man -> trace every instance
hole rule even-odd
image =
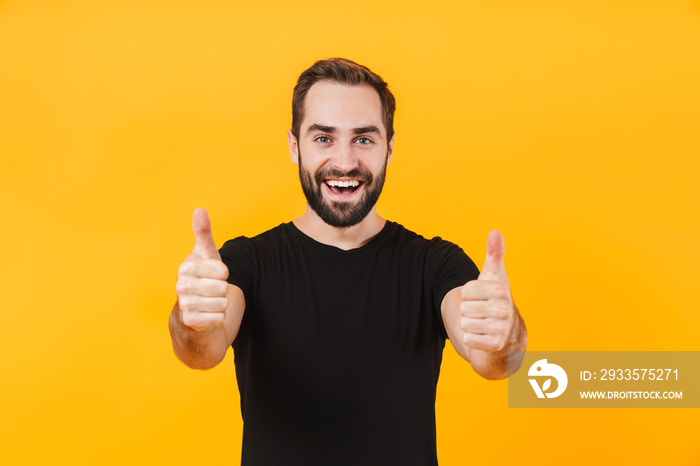
[[[366,68],[344,58],[319,61],[301,75],[294,91],[292,129],[287,133],[291,157],[297,165],[308,208],[300,218],[252,238],[238,237],[216,250],[206,212],[199,208],[193,213],[194,250],[181,265],[176,287],[179,298],[171,314],[170,327],[176,355],[191,368],[206,369],[218,364],[232,344],[244,423],[242,465],[437,465],[434,408],[437,381],[446,337],[476,372],[489,379],[503,378],[517,369],[523,359],[508,361],[508,351],[525,350],[527,337],[524,324],[512,300],[503,261],[504,248],[501,233],[491,232],[487,240],[487,256],[482,274],[458,246],[438,238],[427,240],[377,215],[376,204],[394,148],[393,114],[396,102],[383,79]]]

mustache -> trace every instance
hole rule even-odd
[[[358,168],[353,169],[347,172],[344,172],[336,168],[326,168],[328,169],[319,170],[315,176],[316,183],[319,184],[325,179],[332,178],[350,178],[359,180],[364,182],[368,185],[372,183],[373,179],[372,173],[369,170]]]

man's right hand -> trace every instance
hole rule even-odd
[[[227,297],[228,288],[228,269],[221,259],[211,233],[211,225],[206,210],[198,207],[193,213],[192,226],[195,238],[195,244],[193,252],[189,254],[179,268],[176,289],[182,322],[187,326],[197,331],[217,327],[223,324],[225,319],[225,314],[229,304]]]

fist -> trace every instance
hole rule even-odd
[[[179,267],[176,289],[182,322],[187,326],[197,331],[213,328],[223,324],[228,306],[227,294],[228,290],[228,269],[222,261],[212,236],[210,223],[207,212],[202,207],[194,210],[192,226],[195,238],[195,243],[193,251]]]
[[[506,346],[510,337],[516,314],[515,307],[511,296],[509,283],[503,262],[504,250],[503,238],[500,232],[495,230],[490,232],[487,241],[487,252],[484,266],[478,279],[466,283],[461,289],[460,320],[460,328],[463,333],[463,342],[471,348],[491,352],[503,350]]]

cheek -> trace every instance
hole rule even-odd
[[[364,154],[359,158],[363,166],[370,170],[374,173],[378,173],[382,171],[386,166],[388,161],[386,152],[382,150],[377,150],[370,153]]]
[[[314,163],[314,159],[305,152],[302,152],[299,161],[298,165],[300,170],[308,173],[314,176],[318,170],[319,167]]]

